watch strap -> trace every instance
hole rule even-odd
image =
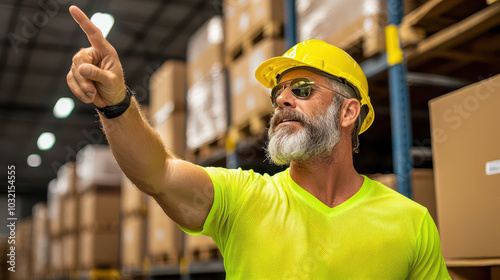
[[[115,118],[121,115],[129,108],[131,101],[131,97],[136,94],[127,86],[126,87],[126,94],[124,99],[119,103],[115,105],[112,105],[101,108],[96,106],[96,109],[98,113],[102,114],[105,118],[110,119]]]

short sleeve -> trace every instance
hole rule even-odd
[[[438,279],[451,280],[441,252],[441,246],[437,228],[427,210],[422,221],[419,234],[417,237],[416,246],[416,256],[407,279],[417,280],[418,279]]]
[[[252,171],[244,171],[240,169],[230,169],[215,167],[203,167],[213,182],[214,190],[214,200],[212,206],[201,230],[194,230],[179,226],[185,232],[192,235],[198,235],[202,234],[212,237],[218,245],[222,244],[221,240],[228,229],[228,223],[230,223],[230,215],[234,209],[238,200],[248,189],[259,174],[255,173]]]

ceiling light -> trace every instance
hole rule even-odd
[[[74,108],[75,104],[73,100],[73,99],[66,97],[61,97],[56,103],[53,110],[53,113],[56,118],[63,119],[67,118],[71,113]]]
[[[100,12],[96,13],[91,17],[91,21],[100,29],[104,37],[105,38],[106,38],[108,34],[114,23],[114,18],[112,15],[105,13],[98,13]]]
[[[43,132],[39,137],[37,141],[37,145],[39,149],[43,151],[51,149],[55,142],[55,137],[53,133],[49,132]]]
[[[36,154],[30,154],[27,159],[27,164],[31,167],[36,167],[40,166],[42,160],[41,159],[40,155]]]

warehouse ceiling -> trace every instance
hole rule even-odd
[[[78,5],[89,17],[97,12],[109,13],[115,17],[115,23],[107,38],[116,49],[122,61],[127,82],[137,93],[138,100],[144,104],[148,103],[148,85],[149,77],[162,62],[169,59],[185,60],[187,43],[191,34],[213,15],[221,14],[221,0],[109,0],[105,1],[93,0],[1,0],[0,6],[0,166],[6,173],[8,165],[16,165],[16,193],[44,194],[49,181],[55,177],[58,167],[68,161],[74,160],[78,150],[90,143],[105,143],[93,106],[81,103],[75,99],[66,84],[66,75],[71,63],[72,56],[81,48],[90,46],[85,35],[74,21],[68,11],[69,5]],[[72,97],[75,101],[75,107],[71,115],[65,119],[56,119],[52,112],[56,101],[61,97]],[[47,151],[40,151],[37,147],[37,138],[44,132],[52,132],[56,138],[54,147]],[[27,166],[27,157],[31,154],[39,154],[42,159],[41,165],[35,168]],[[1,188],[0,193],[5,193],[8,188]]]

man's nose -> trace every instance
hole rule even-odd
[[[289,87],[286,87],[276,99],[277,105],[282,108],[287,107],[295,108],[296,105],[295,100],[296,102],[296,98],[293,94]]]

